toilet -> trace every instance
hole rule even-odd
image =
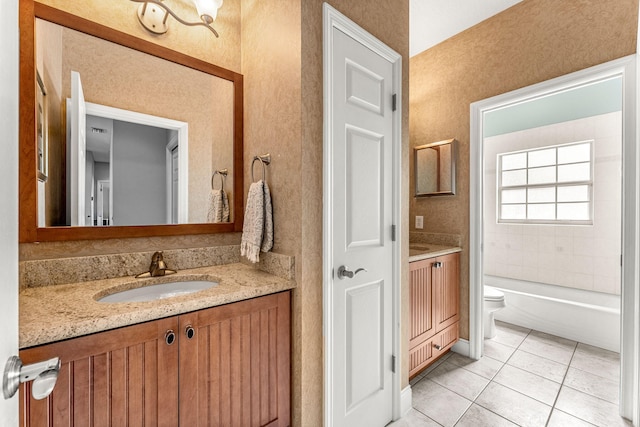
[[[483,316],[484,318],[484,338],[494,338],[496,334],[494,315],[495,312],[505,307],[505,298],[504,293],[490,286],[484,286]]]

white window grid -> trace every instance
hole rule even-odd
[[[516,224],[539,224],[574,225],[593,225],[593,188],[594,166],[594,140],[587,140],[563,144],[540,147],[532,149],[501,153],[497,155],[497,198],[496,215],[497,223]],[[526,183],[522,185],[503,185],[503,174],[502,159],[508,155],[526,153],[526,163],[524,167],[506,170],[510,172],[515,171],[525,171]],[[558,148],[574,146],[589,144],[589,161],[558,162]],[[589,164],[589,178],[580,180],[566,180],[559,183],[558,176],[559,166],[581,165],[579,164]],[[558,219],[558,205],[567,205],[574,203],[588,203],[588,219]],[[578,186],[587,186],[587,198],[577,201],[558,201],[558,189]],[[548,167],[555,167],[555,180],[538,184],[529,184],[529,171]],[[529,153],[538,152],[551,149],[555,149],[555,163],[541,166],[529,166],[530,158]],[[554,205],[554,219],[529,219],[530,206],[543,205]],[[554,193],[554,202],[529,202],[529,189],[548,189],[553,187]],[[502,207],[511,205],[525,205],[526,216],[524,218],[512,219],[503,218]],[[520,190],[525,190],[526,198],[524,202],[503,202],[503,190]]]

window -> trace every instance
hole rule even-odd
[[[593,162],[593,140],[522,151],[499,154],[497,159],[498,169],[498,223],[571,224],[592,224]]]

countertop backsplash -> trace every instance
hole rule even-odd
[[[20,280],[20,290],[35,287],[57,285],[121,277],[132,276],[147,271],[151,261],[151,257],[155,250],[152,251],[50,259],[19,262]],[[181,270],[242,262],[239,245],[227,245],[197,248],[163,250],[163,257],[169,269]],[[291,281],[294,277],[294,257],[270,252],[261,254],[261,261],[254,268]]]
[[[420,243],[423,244],[430,244],[442,246],[461,247],[462,245],[462,236],[457,234],[432,233],[426,232],[421,232],[411,231],[409,237],[410,244]]]

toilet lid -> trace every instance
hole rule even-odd
[[[494,288],[485,285],[484,290],[484,299],[486,300],[493,301],[497,301],[504,300],[504,293]]]

